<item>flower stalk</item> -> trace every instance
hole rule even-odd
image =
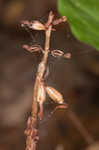
[[[66,17],[63,17],[53,21],[54,15],[51,11],[49,14],[48,21],[44,24],[43,24],[38,21],[31,21],[33,22],[26,21],[22,21],[21,24],[22,27],[26,26],[34,30],[41,30],[45,31],[45,46],[44,50],[39,46],[33,46],[31,47],[27,45],[24,45],[23,48],[25,48],[27,51],[34,52],[41,50],[43,54],[42,60],[41,61],[38,67],[33,91],[32,108],[31,116],[28,118],[27,125],[27,129],[25,131],[26,137],[27,135],[26,144],[26,149],[24,150],[35,150],[37,149],[37,145],[39,138],[37,126],[38,122],[38,118],[40,120],[42,119],[43,109],[43,102],[45,101],[46,95],[46,87],[44,87],[44,82],[43,84],[44,78],[44,74],[46,70],[47,67],[46,66],[49,52],[50,53],[51,53],[50,48],[50,43],[51,31],[56,31],[51,27],[54,25],[56,25],[62,22],[66,21]],[[62,104],[64,100],[61,94],[53,88],[50,88],[55,91],[56,91],[54,97],[48,93],[54,101],[54,99],[59,105],[60,103],[60,99],[58,97],[59,95],[61,98]],[[56,107],[59,108],[67,108],[67,105],[64,105],[64,107]],[[40,107],[40,112],[38,112],[38,108]],[[58,53],[57,56],[59,55],[59,52],[56,53]],[[56,52],[55,50],[54,54]],[[56,99],[58,98],[58,100]]]

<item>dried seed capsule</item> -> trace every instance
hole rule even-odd
[[[43,84],[41,82],[40,87],[38,93],[38,95],[37,100],[40,104],[44,102],[46,98],[46,92]]]
[[[36,30],[45,30],[45,27],[41,22],[37,21],[32,21],[34,22],[30,22],[29,26],[28,24],[29,28]]]
[[[46,90],[50,98],[54,101],[59,104],[62,104],[64,101],[62,94],[52,87],[48,86],[47,85]]]
[[[40,108],[40,110],[38,114],[39,119],[41,120],[43,115],[43,104],[46,99],[46,92],[43,84],[41,82],[40,84],[40,88],[39,88],[37,100],[39,104]]]
[[[23,48],[32,53],[34,52],[41,51],[39,50],[43,51],[40,45],[33,45],[31,46],[27,45],[23,45]]]
[[[55,50],[51,51],[52,56],[56,57],[60,57],[64,55],[64,52],[60,50]]]

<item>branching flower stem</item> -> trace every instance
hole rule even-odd
[[[43,57],[41,63],[39,64],[38,71],[37,73],[34,87],[33,96],[32,111],[32,117],[37,118],[38,106],[37,99],[38,95],[38,91],[40,87],[39,86],[40,81],[44,80],[43,79],[43,77],[46,67],[47,60],[49,51],[50,39],[51,34],[52,26],[51,24],[54,16],[52,13],[53,12],[50,12],[47,24],[48,27],[46,31],[45,29],[46,40],[45,38],[45,49]]]
[[[45,33],[45,49],[43,55],[43,57],[38,67],[38,69],[35,82],[34,87],[33,93],[32,108],[32,114],[31,114],[32,116],[28,118],[27,125],[27,129],[25,131],[26,136],[27,134],[26,145],[26,150],[36,150],[37,148],[37,143],[39,139],[37,127],[38,113],[38,96],[40,87],[40,83],[43,79],[43,76],[46,69],[46,65],[48,56],[50,43],[50,39],[52,27],[52,23],[54,16],[52,12],[50,12],[48,20],[46,24],[45,23],[46,28]]]

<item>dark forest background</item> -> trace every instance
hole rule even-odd
[[[36,70],[41,58],[41,53],[36,53],[32,54],[23,49],[22,46],[24,44],[40,44],[44,47],[44,34],[41,32],[32,31],[28,32],[20,25],[21,20],[30,20],[37,19],[43,22],[46,21],[49,11],[51,10],[55,13],[56,17],[60,16],[57,9],[57,0],[0,0],[0,150],[25,150],[25,141],[24,130],[26,127],[26,121],[31,111],[32,97],[32,93]],[[96,142],[99,138],[99,53],[95,49],[90,46],[80,42],[73,36],[70,30],[68,23],[63,23],[55,28],[57,31],[52,33],[51,44],[51,49],[59,49],[65,52],[71,52],[72,56],[71,59],[67,60],[63,58],[54,58],[50,56],[48,61],[48,65],[50,72],[48,77],[46,80],[46,84],[54,87],[61,91],[65,99],[69,104],[70,109],[77,114],[81,122],[85,127],[91,135]],[[53,110],[53,102],[50,102],[49,97],[45,105],[46,109],[44,119],[40,123],[39,131],[40,137],[40,141],[38,147],[39,150],[81,150],[85,149],[88,145],[85,140],[74,125],[72,121],[69,119],[67,111],[63,110],[58,110],[53,114],[51,118],[48,118],[48,114]]]

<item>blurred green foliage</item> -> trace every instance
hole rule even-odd
[[[67,0],[58,0],[58,9],[61,14],[66,16],[70,25],[72,31],[75,36],[80,40],[88,44],[89,44],[94,47],[98,50],[99,50],[99,0]]]

